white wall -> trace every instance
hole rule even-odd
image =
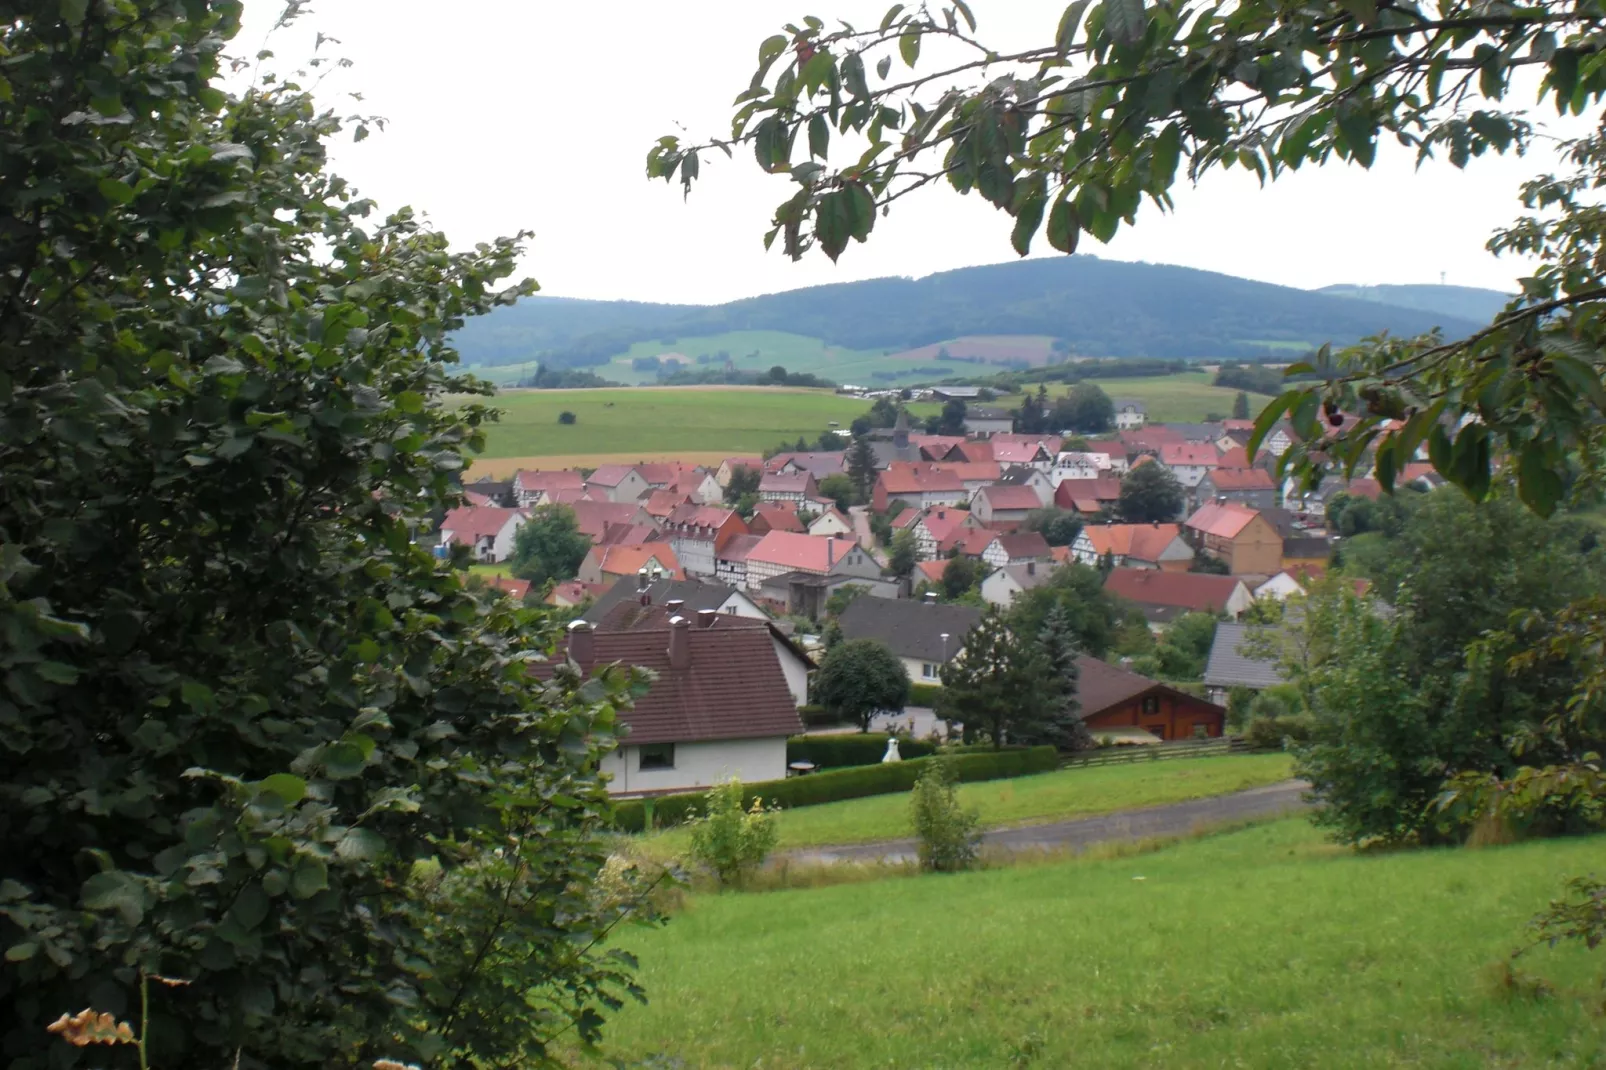
[[[941,686],[941,680],[936,673],[940,673],[940,664],[933,662],[925,663],[918,659],[903,657],[901,659],[912,683]],[[924,664],[930,664],[933,668],[934,675],[928,677],[922,674]]]
[[[779,663],[795,704],[799,706],[807,705],[808,673],[807,666],[788,646],[772,633],[772,642]]]
[[[610,794],[623,794],[709,787],[735,776],[748,783],[783,779],[786,773],[786,737],[778,736],[765,738],[675,744],[675,768],[643,771],[639,769],[639,747],[626,744],[603,758],[600,770],[611,777]]]
[[[1008,607],[1022,590],[1011,575],[1001,569],[984,579],[981,585],[981,597],[990,604],[1001,607]]]

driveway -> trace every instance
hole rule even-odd
[[[860,546],[880,565],[885,567],[887,563],[886,552],[877,546],[870,524],[870,512],[866,506],[851,506],[848,511]]]
[[[1134,841],[1158,837],[1184,835],[1203,827],[1278,816],[1307,808],[1309,804],[1302,797],[1311,785],[1298,779],[1236,793],[1136,810],[1042,824],[989,830],[983,833],[982,848],[989,851],[1066,850],[1077,852],[1099,842]],[[863,844],[787,851],[788,859],[803,862],[875,862],[902,863],[917,858],[914,839],[902,839]]]

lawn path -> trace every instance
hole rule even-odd
[[[1010,851],[1081,849],[1100,842],[1127,841],[1186,834],[1200,827],[1284,815],[1307,807],[1302,794],[1310,788],[1308,782],[1295,779],[1235,793],[1140,809],[1047,823],[986,830],[982,835],[983,849]],[[783,853],[788,860],[796,862],[876,862],[899,863],[916,859],[915,839],[907,838],[845,846],[797,849]]]

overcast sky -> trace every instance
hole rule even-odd
[[[282,68],[309,54],[314,29],[341,41],[324,49],[355,62],[325,82],[319,94],[329,105],[384,116],[389,128],[364,142],[334,147],[334,168],[386,208],[412,204],[462,246],[525,228],[536,233],[525,266],[547,293],[577,297],[708,303],[822,283],[936,271],[1013,259],[1007,218],[977,198],[935,188],[897,203],[865,245],[852,244],[835,266],[818,253],[797,264],[761,245],[771,212],[791,187],[784,177],[762,175],[750,159],[707,161],[691,197],[644,176],[645,153],[658,136],[682,129],[693,135],[727,132],[732,99],[750,79],[759,40],[806,13],[874,24],[887,4],[853,0],[612,0],[608,4],[518,0],[318,0],[294,31],[270,39]],[[1265,189],[1241,170],[1209,176],[1198,188],[1178,188],[1173,215],[1149,205],[1106,247],[1084,234],[1081,251],[1116,259],[1178,264],[1302,288],[1357,283],[1448,283],[1511,289],[1526,266],[1484,251],[1489,232],[1516,217],[1518,182],[1535,171],[1535,159],[1476,161],[1465,173],[1441,163],[1418,170],[1402,149],[1386,153],[1371,172],[1337,166],[1288,176]],[[972,0],[983,38],[1006,47],[1051,36],[1064,4],[1058,0]],[[282,6],[277,0],[247,0],[247,24],[231,52],[253,53]],[[362,104],[339,98],[360,90]]]

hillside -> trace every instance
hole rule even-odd
[[[1336,297],[1370,301],[1405,308],[1415,309],[1444,316],[1487,322],[1501,311],[1512,295],[1494,290],[1471,287],[1444,285],[1360,285],[1340,284],[1322,288],[1316,292]]]
[[[1484,317],[1462,317],[1280,286],[1176,266],[1111,261],[1081,255],[967,268],[915,279],[887,278],[814,287],[705,307],[533,298],[469,324],[456,339],[467,363],[490,366],[542,360],[553,367],[592,367],[614,363],[605,373],[616,378],[634,357],[670,355],[694,368],[698,355],[721,367],[723,351],[736,367],[763,366],[764,350],[730,348],[741,332],[774,332],[810,342],[817,353],[840,358],[786,366],[829,376],[832,362],[860,364],[890,373],[924,366],[923,379],[939,379],[935,359],[945,347],[956,358],[979,342],[1000,361],[1039,363],[1053,355],[1247,358],[1288,354],[1328,341],[1346,343],[1382,330],[1413,335],[1441,325],[1450,335],[1471,332]]]

